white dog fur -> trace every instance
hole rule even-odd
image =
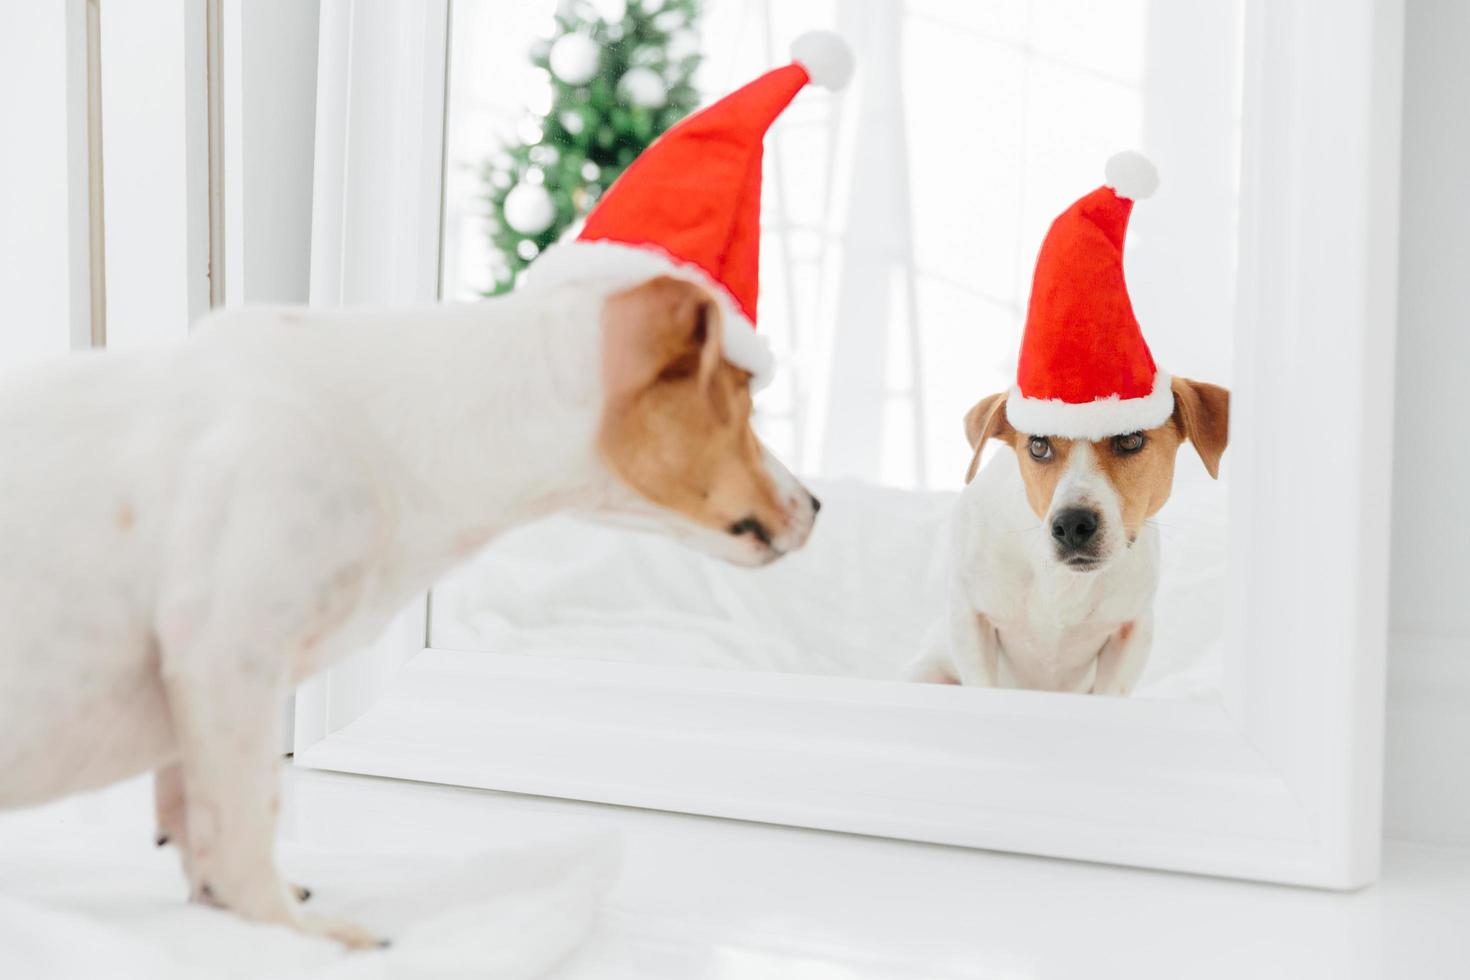
[[[1014,429],[1003,393],[981,400],[966,417],[966,433],[974,453],[969,481],[956,502],[949,539],[952,547],[946,621],[930,630],[908,675],[929,682],[1122,696],[1132,693],[1148,659],[1153,635],[1153,604],[1159,581],[1160,550],[1157,529],[1148,519],[1166,503],[1171,489],[1176,455],[1181,442],[1192,441],[1210,475],[1215,477],[1228,439],[1228,390],[1211,384],[1173,377],[1167,384],[1175,409],[1158,427],[1108,438],[1058,439]],[[1079,516],[1088,521],[1086,534],[1068,544],[1067,524]],[[1002,446],[975,475],[983,449],[993,439]]]
[[[193,894],[257,920],[287,924],[362,946],[378,941],[355,926],[306,916],[276,872],[273,855],[279,704],[291,687],[372,639],[405,603],[501,531],[555,510],[581,510],[656,528],[741,564],[760,564],[803,543],[814,519],[813,498],[767,454],[766,466],[792,522],[766,539],[707,528],[649,503],[614,477],[595,447],[605,388],[600,321],[609,284],[592,281],[524,291],[482,304],[389,312],[250,309],[210,317],[188,343],[165,350],[82,354],[0,382],[0,719],[0,807],[30,805],[155,769],[161,835],[179,846]]]
[[[1078,573],[1056,560],[1046,524],[1029,507],[1014,451],[1002,447],[961,493],[952,516],[952,553],[947,621],[926,638],[924,651],[910,672],[914,679],[932,682],[1067,692],[1124,695],[1131,691],[1146,662],[1152,639],[1152,602],[1158,585],[1159,545],[1155,527],[1143,525],[1131,546],[1112,544],[1120,552],[1101,570]],[[1103,528],[1121,528],[1117,495],[1097,471],[1092,447],[1083,445],[1074,451],[1055,493],[1053,513],[1084,500],[1101,507]]]

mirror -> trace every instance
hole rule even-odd
[[[1104,165],[1119,149],[1140,148],[1159,166],[1161,187],[1133,210],[1123,253],[1132,308],[1159,365],[1184,377],[1230,386],[1240,145],[1241,3],[1178,6],[1158,0],[1046,0],[1001,4],[927,0],[703,0],[455,0],[451,25],[441,286],[445,300],[470,300],[512,287],[528,262],[599,198],[613,175],[674,120],[788,61],[789,42],[811,27],[835,28],[856,51],[854,82],[836,94],[808,86],[765,136],[759,323],[780,367],[755,402],[760,437],[822,500],[821,516],[806,548],[756,572],[725,565],[670,542],[560,516],[504,535],[433,591],[429,645],[443,649],[901,681],[945,679],[934,675],[932,650],[952,645],[947,604],[956,567],[994,567],[957,528],[955,514],[989,507],[995,496],[964,489],[972,458],[965,418],[978,401],[1012,387],[1041,245],[1054,220],[1104,181]],[[1167,489],[1169,502],[1133,530],[1159,546],[1157,593],[1129,579],[1153,615],[1152,649],[1125,693],[1154,698],[1215,699],[1219,687],[1230,453],[1214,481],[1191,445],[1180,446],[1173,475],[1113,479],[1103,454],[1127,452],[1106,438],[1098,443],[1093,490],[1104,518]],[[999,668],[1001,685],[1088,691],[1095,674],[1038,683],[1022,662],[1037,638],[990,623],[1015,664]],[[1048,499],[1027,521],[1005,525],[1050,556],[1078,531]],[[982,472],[1007,466],[1015,486],[1064,482],[1027,471],[1038,464],[993,438],[983,445]],[[1055,601],[1099,602],[1081,571]],[[1026,430],[1009,444],[1029,454]]]

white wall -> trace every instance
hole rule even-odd
[[[187,8],[200,0],[171,0],[147,3],[101,3],[102,106],[106,235],[107,343],[113,349],[166,342],[186,335],[190,318],[189,295],[191,277],[207,282],[207,253],[191,257],[188,202],[190,190],[186,116],[187,77],[186,42],[192,22]]]
[[[1395,410],[1394,466],[1390,626],[1391,630],[1385,824],[1388,835],[1470,843],[1470,596],[1470,529],[1465,526],[1467,489],[1470,485],[1470,445],[1463,430],[1470,417],[1470,91],[1470,5],[1461,0],[1407,0],[1405,63],[1399,321]]]
[[[0,192],[0,294],[5,304],[0,316],[0,368],[21,364],[69,349],[68,141],[66,105],[66,9],[64,3],[6,3],[0,6],[0,79],[7,89],[0,97]]]
[[[190,234],[188,200],[199,190],[190,183],[185,100],[190,91],[185,39],[202,26],[203,0],[172,0],[145,4],[101,3],[102,122],[108,345],[122,348],[183,337],[189,322],[189,288],[207,287],[207,266]],[[6,141],[0,154],[0,293],[7,307],[0,317],[0,365],[24,363],[67,351],[71,303],[86,300],[85,267],[73,267],[76,247],[85,255],[86,222],[69,225],[70,205],[86,206],[72,181],[85,179],[84,171],[68,171],[68,64],[86,78],[77,35],[68,41],[68,10],[81,11],[80,0],[33,3],[11,0],[0,5],[0,67],[6,92],[0,98],[0,130]],[[69,230],[84,240],[69,240]]]
[[[127,347],[173,340],[186,335],[190,320],[208,303],[203,108],[204,0],[166,0],[148,5],[103,3],[101,16],[108,346]],[[306,301],[308,292],[318,13],[317,0],[226,0],[223,10],[228,301]],[[0,293],[7,305],[0,319],[0,367],[25,363],[67,351],[69,307],[78,294],[71,288],[67,214],[73,192],[68,175],[67,3],[0,2],[0,63],[7,92],[0,100],[0,131],[13,141],[0,156]]]
[[[225,0],[223,5],[225,162],[226,302],[306,302],[309,291],[319,3],[315,0]]]

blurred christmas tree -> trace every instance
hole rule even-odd
[[[531,49],[531,63],[544,74],[551,91],[549,112],[529,118],[518,130],[522,140],[497,154],[484,168],[493,245],[499,254],[492,270],[494,295],[512,289],[529,262],[587,212],[634,158],[671,126],[698,106],[698,96],[691,79],[700,60],[695,27],[701,0],[563,0],[558,6],[554,35]]]

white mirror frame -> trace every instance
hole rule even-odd
[[[330,769],[1077,859],[1347,889],[1375,880],[1379,862],[1403,0],[1251,0],[1247,19],[1239,288],[1232,421],[1228,630],[1222,704],[1133,701],[772,674],[726,672],[439,650],[428,647],[428,601],[415,603],[377,646],[306,685],[297,697],[296,763]],[[315,303],[418,302],[437,298],[449,3],[323,2],[312,286]]]

